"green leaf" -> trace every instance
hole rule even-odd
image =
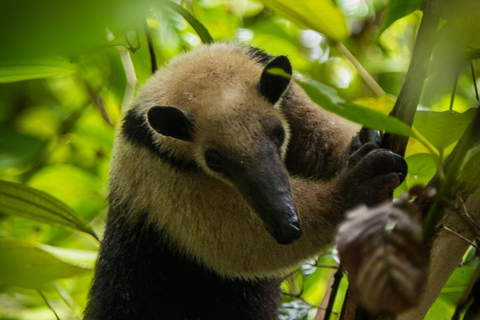
[[[47,283],[57,279],[70,277],[82,274],[92,270],[96,256],[96,252],[92,251],[72,250],[61,248],[57,248],[24,240],[10,239],[0,239],[0,283],[29,288],[38,288]]]
[[[408,165],[408,174],[406,178],[407,187],[410,188],[416,185],[420,184],[425,186],[433,177],[437,171],[437,162],[434,155],[425,153],[417,154],[410,156],[405,159]]]
[[[390,133],[413,137],[415,135],[409,126],[397,119],[374,110],[362,107],[349,102],[345,102],[339,97],[332,94],[331,90],[327,91],[323,90],[326,86],[312,80],[308,80],[304,82],[298,82],[312,100],[324,109],[351,121],[358,123],[372,129],[382,130]]]
[[[64,203],[48,194],[29,187],[23,184],[5,181],[0,181],[0,213],[19,216],[50,224],[63,226],[87,233],[98,239],[95,233],[88,223],[74,211]]]
[[[341,42],[349,36],[349,31],[346,23],[346,19],[340,9],[335,6],[331,0],[305,0],[301,1],[281,0],[264,0],[263,2],[269,7],[288,19],[302,27],[314,30],[324,35],[331,40]]]
[[[31,60],[26,59],[21,61],[13,59],[15,60],[0,62],[0,83],[4,83],[51,77],[55,76],[66,75],[74,73],[75,69],[73,65],[64,59],[53,59]]]
[[[191,13],[181,6],[173,2],[167,0],[166,4],[175,11],[184,17],[184,18],[193,28],[194,29],[205,44],[213,43],[214,41],[210,34],[203,24],[198,21]]]
[[[419,9],[422,3],[422,0],[390,0],[387,5],[383,21],[380,29],[377,38],[392,24],[396,21],[405,16]]]
[[[37,155],[37,154],[42,148],[44,142],[38,138],[7,130],[0,128],[0,168],[19,165],[24,163],[30,160]]]
[[[463,113],[459,113],[455,111],[446,111],[442,112],[428,111],[417,111],[413,125],[434,147],[441,151],[459,139],[473,118],[476,111],[476,109],[472,108]]]

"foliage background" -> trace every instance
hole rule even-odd
[[[0,3],[0,43],[0,180],[19,182],[48,193],[64,202],[89,224],[98,235],[102,235],[107,211],[108,171],[115,130],[122,111],[128,108],[134,93],[151,74],[150,57],[144,27],[151,32],[157,60],[160,66],[178,54],[202,45],[201,38],[183,17],[160,1],[133,2],[118,0],[99,1],[87,0],[77,3],[52,0],[39,2],[6,0]],[[215,40],[241,41],[276,54],[286,54],[298,73],[332,87],[342,99],[386,113],[390,111],[404,81],[421,15],[414,5],[411,13],[392,11],[399,13],[379,36],[387,0],[336,0],[340,20],[329,19],[334,15],[325,15],[320,20],[333,30],[348,26],[344,34],[325,35],[298,25],[256,0],[191,0],[181,4],[203,24]],[[9,214],[1,207],[3,195],[0,190],[0,319],[56,319],[48,302],[61,319],[79,319],[86,302],[99,242],[90,235],[57,225],[48,224]],[[421,101],[421,109],[426,111],[414,125],[437,151],[432,155],[418,140],[411,139],[406,155],[410,170],[409,175],[399,190],[405,190],[415,184],[428,182],[436,171],[436,159],[447,155],[460,135],[470,117],[447,114],[442,119],[427,112],[449,110],[451,90],[455,78],[451,77],[427,85]],[[282,285],[285,292],[281,319],[313,319],[323,300],[334,270],[323,265],[335,266],[337,262],[334,250],[301,268]],[[466,264],[456,270],[426,319],[449,319],[462,292],[478,262],[471,251]],[[453,109],[461,113],[478,105],[469,69],[461,69]],[[380,98],[367,86],[351,63],[340,53],[334,41],[337,36],[388,94]],[[334,310],[340,312],[347,282],[343,279]],[[315,14],[322,16],[322,4],[331,5],[331,1],[318,1]],[[314,13],[303,11],[304,17]],[[56,247],[68,249],[59,252]]]

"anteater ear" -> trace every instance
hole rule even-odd
[[[287,88],[290,82],[292,74],[292,68],[290,62],[286,56],[277,56],[268,63],[264,69],[261,76],[260,80],[259,87],[261,94],[265,96],[270,103],[275,104],[279,100],[283,93]]]
[[[186,141],[192,141],[193,135],[193,123],[184,112],[177,108],[173,107],[155,106],[150,109],[147,114],[148,121],[151,127],[161,134],[167,136]]]

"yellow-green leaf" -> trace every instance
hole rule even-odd
[[[324,90],[326,86],[319,83],[313,80],[298,82],[312,100],[324,109],[328,111],[336,114],[344,118],[362,125],[371,129],[383,130],[384,131],[405,136],[415,137],[414,133],[410,127],[398,119],[381,113],[377,111],[359,106],[353,103],[345,102],[339,97],[333,94],[331,87],[328,91]]]
[[[0,283],[29,288],[38,288],[47,283],[57,279],[70,277],[82,274],[91,271],[96,257],[96,253],[92,251],[71,250],[62,248],[56,248],[24,240],[14,239],[0,239]],[[74,255],[82,257],[75,260]],[[55,253],[54,255],[50,251]]]
[[[286,0],[262,0],[266,5],[301,27],[311,29],[321,33],[331,40],[341,42],[349,36],[349,31],[346,23],[346,19],[340,9],[335,6],[331,0],[300,0],[296,1]]]

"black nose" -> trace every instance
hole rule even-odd
[[[286,224],[279,225],[273,228],[266,227],[270,233],[279,244],[283,245],[287,245],[292,243],[301,237],[301,230],[298,221],[297,221]]]

